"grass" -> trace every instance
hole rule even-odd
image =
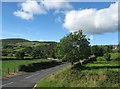
[[[87,64],[83,66],[82,67],[78,64],[74,66],[69,66],[69,67],[58,72],[53,74],[50,76],[46,78],[45,78],[37,83],[37,87],[117,87],[119,86],[120,88],[120,73],[119,69],[120,71],[120,66],[117,61],[113,61],[109,62],[101,61],[103,62],[95,62]]]
[[[120,53],[110,53],[111,57],[111,60],[115,60],[119,58],[120,60],[120,55],[119,57]]]
[[[34,59],[32,60],[6,60],[2,61],[2,75],[3,77],[7,75],[8,75],[8,67],[11,74],[12,73],[14,72],[14,68],[16,71],[20,65],[28,64],[32,63],[43,62],[47,61],[46,62],[51,60],[41,59]]]
[[[110,60],[113,61],[120,61],[120,55],[119,57],[120,53],[110,53]],[[105,61],[106,59],[105,60],[104,56],[100,57],[97,57],[97,61]]]

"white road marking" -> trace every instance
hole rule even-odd
[[[2,86],[2,87],[13,83],[15,82],[11,82],[3,85]]]
[[[28,78],[27,79],[37,75],[40,73],[37,73],[35,74],[24,78]]]

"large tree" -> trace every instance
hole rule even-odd
[[[82,31],[76,31],[78,32],[71,33],[65,37],[61,39],[59,44],[57,46],[57,54],[58,58],[68,61],[70,61],[73,65],[73,62],[79,61],[87,58],[90,56],[90,49],[89,42],[85,35],[84,36]]]

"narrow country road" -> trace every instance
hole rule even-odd
[[[2,80],[2,89],[33,89],[34,85],[40,80],[45,77],[57,71],[58,71],[63,68],[67,67],[67,66],[71,64],[69,63],[60,65],[50,68],[42,70],[36,72],[26,73],[22,75],[17,76],[15,77]]]

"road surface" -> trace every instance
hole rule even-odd
[[[51,74],[59,70],[68,66],[69,65],[71,64],[69,63],[60,65],[50,68],[42,70],[36,72],[26,73],[22,75],[16,76],[12,78],[4,79],[2,81],[2,89],[33,89],[34,85],[40,80],[45,77],[46,77]]]

